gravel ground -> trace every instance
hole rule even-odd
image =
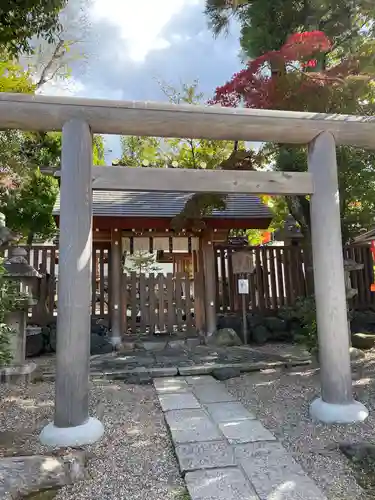
[[[272,431],[311,477],[327,495],[328,500],[364,500],[369,498],[355,481],[349,462],[337,448],[337,444],[344,442],[352,443],[366,441],[375,442],[375,352],[368,352],[365,359],[353,365],[353,386],[356,398],[365,404],[370,411],[370,415],[365,423],[347,426],[328,426],[312,423],[308,415],[309,404],[319,393],[319,369],[310,368],[295,368],[290,371],[282,370],[270,370],[244,375],[240,378],[232,379],[226,382],[228,390],[256,415],[265,426]]]
[[[88,448],[89,454],[89,469],[90,479],[62,489],[57,493],[56,500],[126,500],[180,500],[183,496],[184,487],[156,395],[152,386],[142,386],[105,382],[94,382],[91,391],[91,414],[100,418],[105,426],[106,434],[101,442]],[[38,442],[38,435],[42,427],[53,417],[53,407],[54,387],[52,383],[39,383],[12,389],[0,386],[1,409],[0,416],[0,455],[34,453],[46,451]]]

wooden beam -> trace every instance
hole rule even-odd
[[[313,193],[313,183],[311,174],[298,172],[287,173],[283,172],[235,171],[192,169],[149,168],[143,167],[137,168],[123,167],[97,166],[92,168],[93,176],[93,189],[111,191],[154,191],[190,193],[227,193],[293,195],[304,195]]]
[[[0,129],[42,130],[44,131],[61,130],[64,123],[75,118],[86,120],[94,133],[107,134],[171,137],[182,137],[222,140],[236,140],[307,144],[322,132],[330,132],[335,138],[337,145],[346,144],[375,149],[375,117],[366,117],[345,115],[235,108],[227,108],[216,106],[176,105],[164,103],[129,101],[99,100],[71,97],[0,93]]]

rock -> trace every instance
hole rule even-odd
[[[268,341],[270,337],[270,333],[269,331],[266,327],[262,325],[257,325],[252,331],[252,339],[255,343],[259,344],[263,344],[267,342],[267,339]]]
[[[272,316],[264,318],[264,325],[272,332],[286,332],[287,328],[287,321],[283,319],[281,319],[275,316]]]
[[[115,350],[120,353],[127,353],[135,350],[136,346],[134,341],[123,341],[122,343],[115,347]]]
[[[260,315],[252,313],[248,314],[247,315],[247,321],[249,329],[251,330],[257,326],[265,324],[264,323],[264,317]]]
[[[370,349],[374,347],[375,345],[375,335],[371,334],[361,333],[356,333],[352,335],[352,343],[353,347],[360,349]]]
[[[239,315],[233,314],[229,314],[227,315],[223,315],[219,316],[217,323],[217,328],[218,330],[227,329],[232,329],[239,335],[241,335],[242,331],[242,317]]]
[[[90,353],[91,355],[104,354],[109,353],[113,351],[113,347],[108,338],[97,334],[92,334],[90,338]]]
[[[218,330],[213,334],[207,337],[206,342],[207,345],[224,346],[238,346],[243,345],[241,341],[235,330],[230,328],[225,328]]]
[[[0,498],[5,498],[9,495],[12,498],[18,498],[23,497],[46,490],[57,488],[77,482],[86,478],[86,469],[85,471],[86,458],[83,451],[76,450],[60,456],[44,456],[40,455],[30,456],[19,456],[3,458],[0,459]]]
[[[233,378],[238,377],[242,374],[239,368],[231,367],[226,367],[224,368],[216,368],[212,371],[211,375],[216,379],[220,381],[227,380]]]
[[[340,443],[339,446],[340,451],[348,458],[351,460],[360,461],[371,459],[374,461],[375,457],[375,445],[367,442],[360,443]]]
[[[357,360],[362,359],[365,357],[365,353],[361,350],[357,348],[353,347],[351,347],[350,350],[350,358],[352,361],[356,361]]]
[[[40,332],[32,335],[28,335],[26,338],[26,357],[35,357],[40,355],[44,350],[44,348],[45,344],[43,335],[41,331]]]

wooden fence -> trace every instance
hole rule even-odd
[[[281,307],[293,305],[297,297],[305,296],[313,292],[313,275],[311,269],[311,260],[303,248],[291,246],[242,247],[223,245],[215,245],[216,256],[217,296],[217,312],[230,312],[239,311],[241,306],[241,298],[238,293],[238,277],[248,279],[249,285],[249,293],[245,298],[247,309],[257,311],[275,311]],[[351,302],[351,306],[357,309],[364,309],[375,306],[375,294],[370,291],[370,286],[373,281],[373,263],[369,246],[353,246],[345,248],[344,254],[346,258],[351,258],[364,265],[364,270],[351,272],[352,287],[358,289],[358,294]],[[254,272],[236,276],[233,272],[233,265],[232,261],[233,253],[239,250],[250,252]]]
[[[135,333],[136,331],[153,333],[158,332],[193,331],[195,326],[194,305],[194,289],[193,282],[189,277],[188,273],[169,273],[165,276],[161,274],[138,275],[134,272],[129,275],[124,274],[122,287],[123,293],[124,315],[125,331]]]
[[[245,297],[248,309],[262,312],[273,311],[283,306],[292,305],[298,296],[306,296],[313,287],[312,274],[308,272],[306,255],[303,249],[298,247],[243,247],[224,245],[216,245],[217,309],[219,313],[240,311],[241,299],[237,291],[237,278],[233,273],[232,257],[234,251],[243,250],[251,254],[255,272],[242,276],[249,279],[249,294]],[[134,274],[123,276],[123,296],[125,316],[125,331],[144,331],[157,332],[194,329],[194,283],[185,272],[176,274],[142,276],[138,277]],[[35,246],[28,250],[28,259],[30,264],[44,274],[38,284],[39,302],[30,312],[30,323],[47,324],[57,315],[57,294],[59,270],[58,261],[58,249],[53,246]],[[110,298],[110,248],[108,243],[95,243],[93,250],[92,267],[92,286],[91,309],[93,317],[108,317]],[[375,308],[375,294],[369,290],[373,280],[373,264],[370,247],[364,245],[345,248],[345,257],[353,259],[357,262],[364,264],[364,270],[351,272],[352,287],[358,289],[358,294],[351,302],[352,307],[359,309]]]

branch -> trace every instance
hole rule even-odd
[[[53,76],[48,78],[48,74],[52,67],[54,63],[62,57],[66,52],[66,50],[63,51],[63,53],[59,53],[60,49],[64,47],[64,40],[60,39],[55,48],[50,59],[43,69],[40,77],[36,85],[37,90],[41,88],[46,82],[51,80],[61,66],[57,70],[53,72]]]

